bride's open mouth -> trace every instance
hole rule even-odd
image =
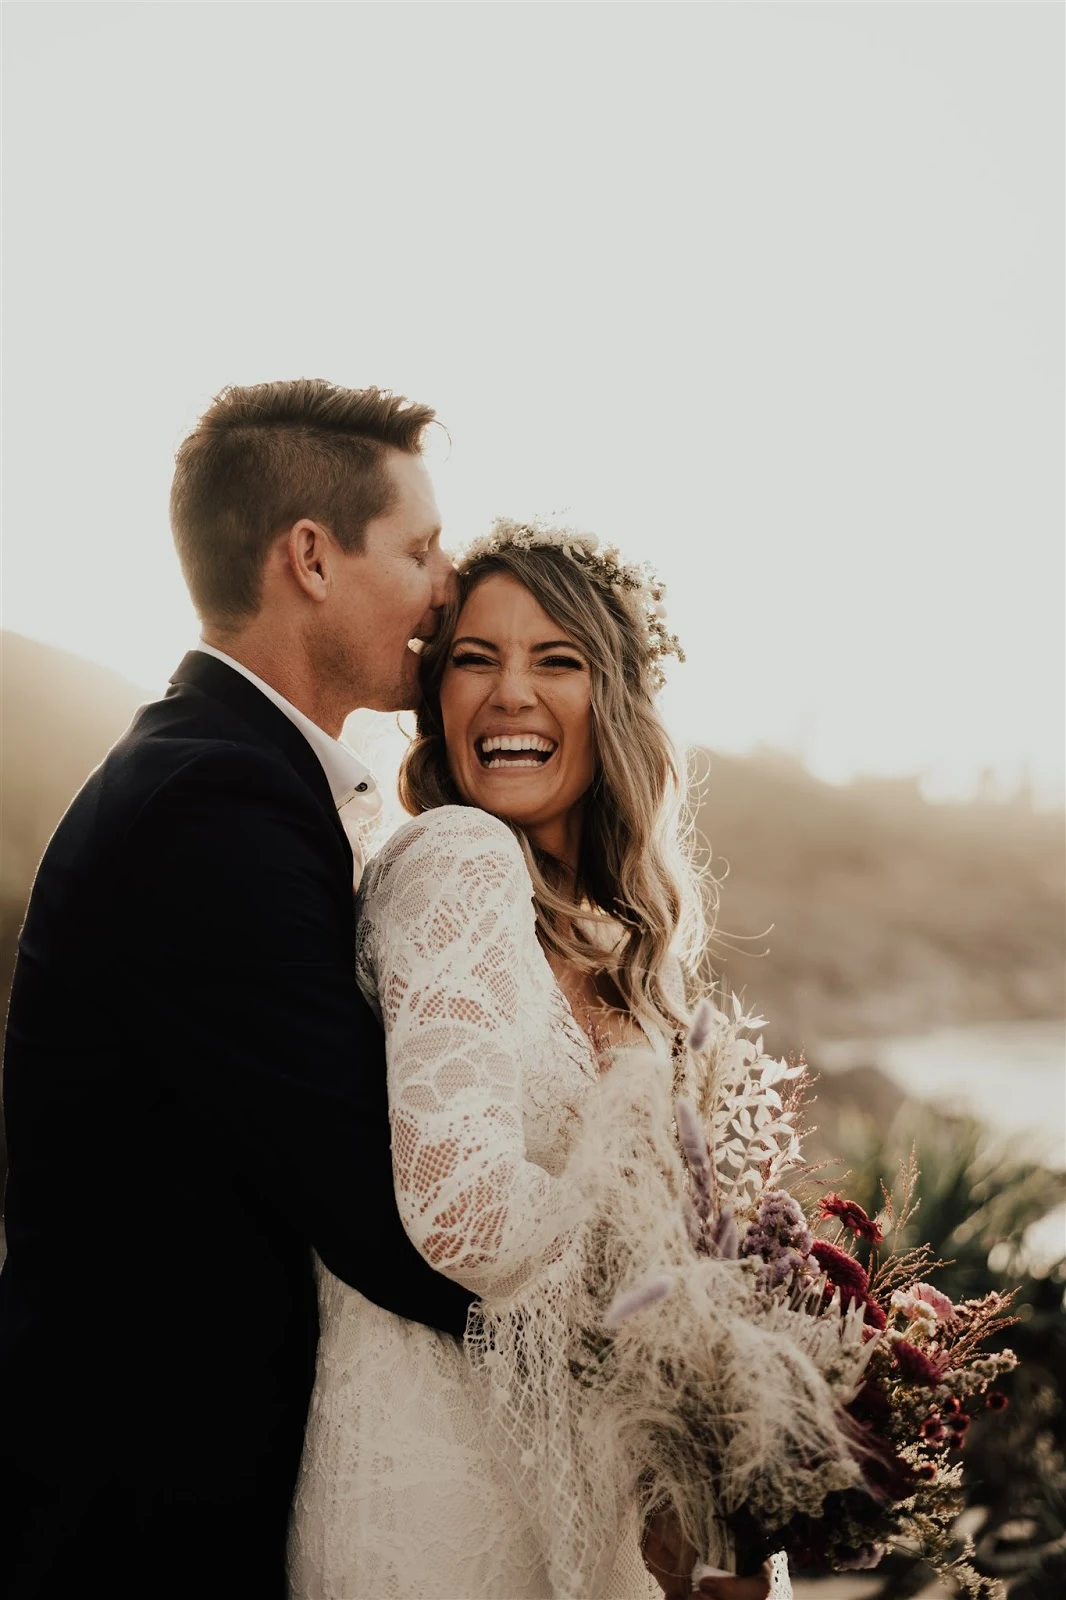
[[[553,757],[558,747],[555,741],[539,735],[516,734],[478,738],[473,744],[480,764],[485,770],[532,770],[544,767]]]

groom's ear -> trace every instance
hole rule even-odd
[[[322,524],[308,519],[301,519],[290,529],[285,541],[285,553],[290,573],[299,587],[309,598],[320,601],[325,600],[329,594],[333,578],[331,564],[335,556],[336,548],[328,529]]]

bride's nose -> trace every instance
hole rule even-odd
[[[528,672],[517,670],[503,670],[495,682],[491,698],[493,706],[508,715],[513,715],[535,705],[537,700],[532,678]]]

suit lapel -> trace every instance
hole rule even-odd
[[[319,759],[296,725],[250,681],[216,658],[194,650],[187,654],[171,677],[167,698],[177,695],[184,686],[189,686],[219,702],[283,752],[317,798],[330,818],[350,857],[351,847],[341,823],[329,784]]]

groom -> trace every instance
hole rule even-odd
[[[417,703],[417,641],[432,636],[453,582],[431,482],[419,450],[433,411],[377,390],[352,391],[309,380],[224,390],[179,449],[170,506],[173,534],[204,637],[175,672],[167,698],[146,707],[73,802],[41,862],[19,947],[7,1035],[4,1090],[11,1164],[6,1203],[9,1255],[0,1278],[0,1592],[12,1600],[71,1600],[94,1581],[116,1600],[283,1600],[286,1525],[313,1376],[317,1327],[312,1248],[333,1273],[386,1309],[461,1337],[470,1296],[427,1266],[402,1231],[393,1194],[383,1037],[356,984],[353,892],[360,821],[379,805],[372,776],[337,739],[352,709],[396,710]]]

